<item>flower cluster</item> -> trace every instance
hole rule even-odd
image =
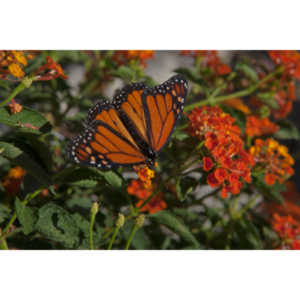
[[[203,159],[203,171],[210,172],[207,176],[207,183],[212,187],[222,187],[221,196],[225,199],[230,191],[233,194],[238,194],[242,187],[242,179],[246,182],[251,183],[251,168],[254,164],[254,160],[248,152],[244,150],[244,143],[240,136],[240,130],[238,126],[234,125],[235,119],[228,114],[223,112],[219,107],[204,107],[194,109],[188,116],[190,122],[187,131],[193,136],[197,136],[201,140],[205,140],[204,144],[208,151],[209,155],[205,155]]]
[[[231,72],[231,68],[226,64],[221,62],[220,58],[219,58],[216,50],[183,50],[182,52],[181,50],[181,55],[187,55],[201,58],[201,63],[203,66],[211,68],[216,74],[217,75],[225,75],[230,73]]]
[[[300,79],[300,53],[294,50],[272,50],[267,52],[269,52],[269,53],[270,58],[278,65],[280,65],[284,66],[284,75],[291,77],[295,77],[296,79]]]
[[[117,64],[121,65],[126,64],[130,61],[132,60],[136,60],[144,67],[146,67],[146,60],[147,60],[154,57],[154,51],[152,50],[118,50],[120,51],[115,51],[113,56],[113,60],[117,62]]]
[[[5,79],[10,75],[11,75],[17,78],[22,78],[26,75],[25,74],[23,70],[23,67],[27,66],[28,60],[29,60],[33,59],[34,55],[35,54],[31,51],[21,51],[11,50],[8,50],[4,51],[0,51],[0,79]]]
[[[22,182],[26,173],[26,171],[22,168],[20,166],[16,166],[16,167],[10,169],[10,170],[6,176],[3,179],[1,183],[7,194],[11,195],[15,195],[19,190]]]
[[[34,80],[45,81],[51,80],[56,78],[61,77],[62,79],[66,79],[68,78],[64,73],[62,67],[51,58],[52,57],[47,56],[46,60],[46,64],[45,64],[39,68],[35,71],[35,76]]]
[[[279,126],[272,122],[267,117],[263,118],[258,117],[254,115],[249,115],[251,116],[247,116],[245,133],[251,138],[256,136],[269,135],[275,133],[279,128]]]
[[[127,193],[135,196],[140,200],[136,203],[136,207],[141,207],[140,211],[143,212],[147,211],[152,214],[158,211],[163,210],[167,207],[167,205],[163,198],[163,193],[161,192],[156,195],[150,199],[149,203],[144,204],[146,200],[150,197],[154,190],[151,179],[154,178],[154,171],[149,169],[148,167],[143,166],[141,167],[135,168],[136,173],[137,172],[139,179],[133,179],[127,188]]]
[[[278,234],[281,239],[281,244],[280,248],[283,249],[296,250],[300,250],[300,224],[294,220],[294,218],[288,215],[289,216],[281,216],[276,213],[273,215],[272,226],[273,228]]]
[[[291,166],[294,164],[294,160],[288,152],[288,148],[284,145],[280,145],[275,139],[270,138],[266,140],[258,139],[255,140],[255,144],[250,149],[250,153],[254,158],[255,162],[264,170],[265,174],[265,182],[269,185],[273,185],[277,181],[280,183],[282,183],[295,172]]]

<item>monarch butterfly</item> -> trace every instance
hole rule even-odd
[[[182,112],[187,91],[187,82],[182,75],[175,75],[165,82],[152,88],[147,87],[144,83],[135,83],[126,86],[116,95],[111,103],[107,101],[98,102],[88,111],[88,115],[84,125],[85,129],[84,132],[71,141],[68,152],[70,157],[73,162],[105,169],[121,166],[133,166],[143,164],[147,164],[148,168],[153,168],[157,154],[166,144],[175,127],[178,118]]]

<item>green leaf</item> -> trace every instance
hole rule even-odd
[[[148,216],[158,222],[159,224],[163,224],[176,233],[186,241],[190,243],[197,248],[201,247],[199,243],[195,237],[190,231],[188,227],[183,223],[175,216],[171,213],[166,211],[160,211],[156,213]]]
[[[76,224],[80,231],[79,236],[80,240],[79,241],[80,245],[79,245],[78,249],[89,249],[89,230],[90,222],[79,214],[75,212],[72,216]],[[103,228],[99,226],[95,223],[93,233],[93,238],[95,249],[97,249],[99,244],[100,244],[101,240],[104,230]]]
[[[293,139],[298,140],[300,139],[300,135],[298,130],[296,126],[288,120],[281,120],[277,123],[280,127],[280,128],[274,135],[276,138],[281,139]]]
[[[279,105],[277,101],[276,101],[274,97],[274,93],[270,92],[267,92],[263,93],[258,93],[257,96],[261,101],[273,109],[277,110],[278,108],[279,110]]]
[[[276,181],[272,186],[266,184],[264,178],[264,174],[261,174],[257,176],[253,176],[254,180],[253,181],[253,185],[257,187],[264,196],[270,200],[273,200],[277,202],[282,204],[284,200],[281,194],[281,192],[285,190],[285,186],[284,184],[280,184]]]
[[[122,181],[123,181],[121,177],[116,173],[112,171],[106,171],[102,173],[105,179],[110,185],[114,187],[119,188],[122,186]]]
[[[27,107],[23,107],[22,111],[18,113],[14,114],[10,114],[8,107],[0,107],[0,122],[8,126],[16,128],[21,128],[22,131],[29,132],[37,134],[49,132],[51,130],[51,126],[47,119],[40,113]]]
[[[57,205],[52,203],[48,203],[39,209],[38,216],[38,220],[36,224],[36,229],[45,237],[53,241],[59,242],[67,248],[76,248],[79,243],[79,229],[74,219],[71,214],[61,207]]]
[[[98,181],[86,179],[87,180],[80,180],[72,183],[72,185],[80,187],[89,188],[93,188],[97,186],[99,184]]]
[[[48,175],[40,165],[30,158],[30,156],[28,155],[20,149],[11,144],[4,142],[0,142],[0,148],[2,151],[0,155],[8,159],[14,163],[21,166],[40,182],[47,186],[51,185],[51,181],[49,176]]]
[[[257,73],[254,68],[248,65],[249,64],[241,63],[237,63],[236,66],[236,70],[239,71],[243,72],[249,79],[255,82],[259,80]]]
[[[6,220],[8,218],[9,218],[11,212],[10,208],[9,208],[5,205],[0,203],[0,224]]]
[[[24,205],[19,199],[18,196],[15,201],[15,204],[16,214],[19,221],[22,226],[24,234],[27,235],[33,231],[34,229],[35,224],[37,220],[37,218],[35,214],[33,209],[29,207]]]
[[[133,80],[135,76],[135,71],[130,68],[126,66],[120,66],[117,70],[112,72],[112,75],[116,76],[128,82],[133,81]]]

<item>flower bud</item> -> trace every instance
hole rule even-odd
[[[29,88],[31,85],[33,81],[33,78],[26,76],[28,77],[25,77],[22,81],[22,82],[26,88]]]
[[[118,218],[116,222],[116,227],[119,228],[123,227],[123,226],[125,222],[125,216],[123,214],[119,213]]]
[[[96,215],[98,213],[99,207],[99,203],[95,201],[95,202],[92,203],[91,209],[91,213],[94,215]]]
[[[142,227],[144,223],[145,219],[145,215],[143,214],[140,215],[136,218],[135,223],[138,227]]]

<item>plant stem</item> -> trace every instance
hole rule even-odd
[[[93,229],[95,221],[96,214],[98,213],[99,206],[98,202],[94,202],[92,205],[90,213],[90,218],[89,235],[89,240],[90,250],[94,250],[93,235]]]
[[[32,76],[28,76],[24,78],[19,84],[12,92],[7,99],[0,103],[0,107],[4,106],[4,105],[10,101],[17,95],[26,88],[30,87],[34,79],[34,77]]]
[[[269,74],[259,81],[251,86],[245,89],[228,95],[224,95],[217,97],[211,97],[211,96],[203,100],[189,105],[185,107],[185,111],[189,111],[195,108],[196,107],[198,107],[206,105],[213,105],[224,101],[229,99],[247,96],[254,92],[256,90],[264,83],[269,80],[276,75],[282,72],[284,68],[280,67],[273,72]]]
[[[128,240],[127,241],[126,245],[124,249],[127,250],[128,250],[132,240],[136,232],[139,228],[140,227],[136,224],[135,224],[132,230]]]
[[[119,231],[119,227],[115,227],[114,231],[109,243],[107,250],[111,250],[112,248],[112,246]]]

